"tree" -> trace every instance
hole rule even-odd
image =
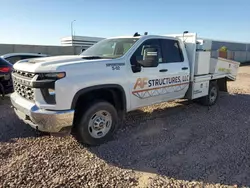
[[[223,46],[218,50],[222,52],[227,52],[227,50],[228,50],[226,46]]]
[[[219,57],[226,58],[227,60],[227,54],[228,56],[227,51],[227,47],[226,46],[222,46],[219,50]]]

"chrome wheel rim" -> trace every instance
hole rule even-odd
[[[104,110],[99,110],[101,111],[96,112],[91,118],[88,125],[88,130],[90,135],[94,138],[101,138],[103,137],[110,131],[112,123],[112,117],[110,113],[108,111]]]
[[[214,103],[217,97],[217,88],[215,87],[213,87],[210,92],[210,102],[213,103]]]

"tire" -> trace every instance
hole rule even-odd
[[[118,116],[117,111],[113,105],[105,101],[99,101],[93,102],[88,105],[78,116],[79,121],[76,122],[75,129],[75,134],[78,141],[84,144],[91,145],[89,146],[94,146],[102,144],[112,139],[113,136],[118,127]],[[106,121],[103,120],[105,119]]]
[[[217,82],[212,81],[211,83],[210,81],[208,95],[204,97],[201,98],[200,103],[205,106],[210,106],[214,105],[217,101],[219,97],[219,88],[217,84]]]

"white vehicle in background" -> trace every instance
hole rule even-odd
[[[13,79],[15,92],[10,96],[15,111],[19,118],[37,130],[48,132],[61,132],[73,130],[79,141],[91,145],[102,144],[111,138],[119,126],[119,119],[124,119],[125,113],[141,107],[177,99],[197,100],[204,105],[214,105],[218,99],[219,91],[227,91],[227,81],[235,81],[240,63],[221,58],[217,59],[211,58],[210,51],[200,51],[196,50],[197,34],[185,32],[181,34],[164,36],[146,34],[142,36],[137,33],[133,36],[116,37],[105,39],[95,44],[86,50],[80,55],[68,56],[57,56],[21,61],[14,64]]]
[[[20,60],[34,58],[45,57],[49,56],[47,54],[35,53],[7,53],[9,54],[5,54],[1,56],[2,58],[6,60],[12,64],[14,64],[18,61]]]

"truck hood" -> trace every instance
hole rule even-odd
[[[95,59],[91,60],[87,59],[83,59],[83,57],[79,55],[73,55],[65,56],[67,55],[63,55],[61,56],[43,57],[39,58],[35,58],[23,60],[21,60],[14,64],[14,69],[30,72],[44,72],[44,71],[48,72],[55,71],[58,67],[72,64],[93,62],[105,60],[103,59]]]

